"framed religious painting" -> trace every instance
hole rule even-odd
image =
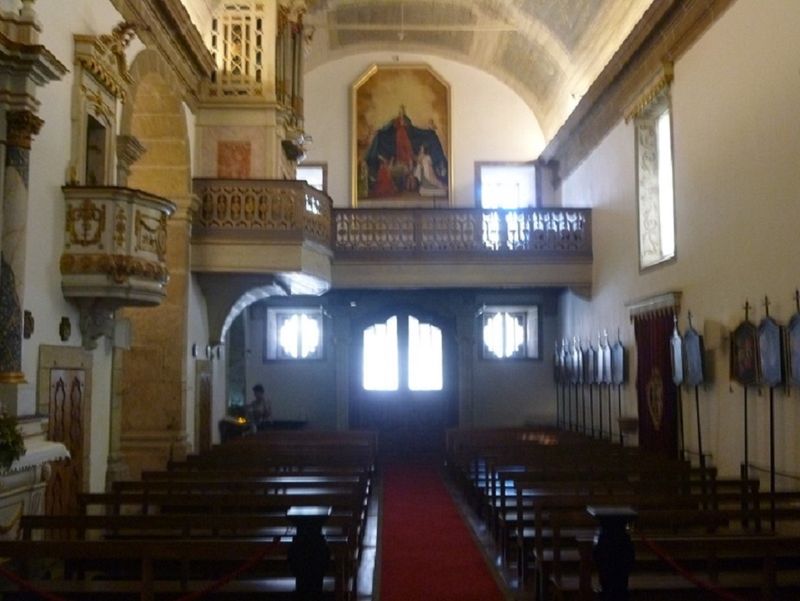
[[[788,373],[790,383],[796,386],[800,386],[800,311],[791,318],[786,329],[786,342]]]
[[[594,382],[597,384],[601,384],[605,383],[605,380],[603,366],[603,352],[600,340],[598,340],[598,346],[592,349],[594,356],[594,360],[593,362],[595,371],[595,375]]]
[[[613,384],[620,385],[626,381],[627,370],[626,351],[620,340],[617,340],[611,349],[611,378]]]
[[[564,345],[565,376],[564,383],[569,383],[574,382],[575,370],[574,357],[566,341],[565,340]]]
[[[747,320],[740,323],[732,333],[731,338],[730,370],[731,378],[743,386],[753,386],[759,384],[759,360],[757,330],[753,323]]]
[[[611,349],[606,338],[600,347],[600,354],[602,378],[599,381],[605,384],[612,384],[611,357]]]
[[[558,342],[556,342],[553,357],[553,374],[554,382],[557,384],[561,383],[562,379],[562,362],[561,353]]]
[[[670,340],[670,354],[672,373],[672,381],[676,386],[680,386],[684,380],[683,342],[679,333],[676,321]]]
[[[573,373],[572,382],[578,384],[583,382],[583,355],[577,340],[573,343],[572,354],[572,359],[574,368]]]
[[[352,188],[353,206],[372,207],[436,207],[449,206],[452,198],[450,88],[443,78],[427,65],[374,65],[356,81],[352,90]]]
[[[583,354],[582,363],[584,371],[582,381],[586,384],[594,384],[596,381],[595,354],[590,344],[586,349],[582,349],[582,356]]]
[[[761,382],[768,387],[774,387],[783,383],[783,337],[781,328],[773,318],[765,317],[758,326],[758,351],[760,367]]]
[[[684,335],[683,339],[684,361],[684,383],[689,387],[693,387],[700,386],[704,381],[704,346],[702,337],[694,328],[690,326]]]

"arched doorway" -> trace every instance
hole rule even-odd
[[[354,362],[351,379],[350,427],[362,429],[373,429],[379,432],[381,452],[386,456],[396,456],[443,453],[445,429],[457,423],[457,360],[454,325],[451,321],[413,306],[386,308],[354,323],[352,337]]]

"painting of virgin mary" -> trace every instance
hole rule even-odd
[[[354,205],[361,204],[372,206],[447,206],[450,200],[449,131],[449,87],[428,66],[413,66],[390,65],[372,67],[354,86],[354,136],[353,176]]]

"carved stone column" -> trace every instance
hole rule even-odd
[[[16,384],[25,383],[25,377],[21,370],[22,328],[22,306],[24,299],[24,284],[25,250],[28,204],[29,164],[32,136],[39,132],[43,121],[30,111],[12,111],[7,113],[7,139],[3,183],[3,197],[0,254],[0,384],[13,386],[0,386],[0,398],[13,413],[16,409]]]

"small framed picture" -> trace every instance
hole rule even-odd
[[[800,313],[796,313],[790,321],[786,331],[786,338],[787,360],[789,379],[790,383],[796,386],[800,386]]]
[[[617,340],[611,349],[611,368],[612,382],[617,385],[620,385],[624,383],[626,379],[626,362],[626,350],[622,344],[621,341]]]
[[[756,326],[751,321],[743,321],[731,334],[730,374],[731,378],[743,386],[753,386],[758,384],[760,371],[757,332]]]
[[[758,351],[760,366],[761,383],[769,387],[775,387],[783,383],[783,337],[781,328],[773,318],[765,317],[758,326]]]
[[[676,325],[676,326],[670,339],[670,355],[672,371],[672,380],[675,385],[679,386],[683,383],[684,379],[683,352],[683,343]]]
[[[684,359],[685,363],[684,382],[687,386],[691,387],[700,386],[704,381],[704,348],[702,336],[691,326],[684,335],[683,339]]]
[[[584,372],[583,377],[583,383],[588,384],[592,384],[596,383],[596,374],[597,372],[595,364],[596,353],[593,348],[590,346],[582,350],[583,360],[582,358]]]

